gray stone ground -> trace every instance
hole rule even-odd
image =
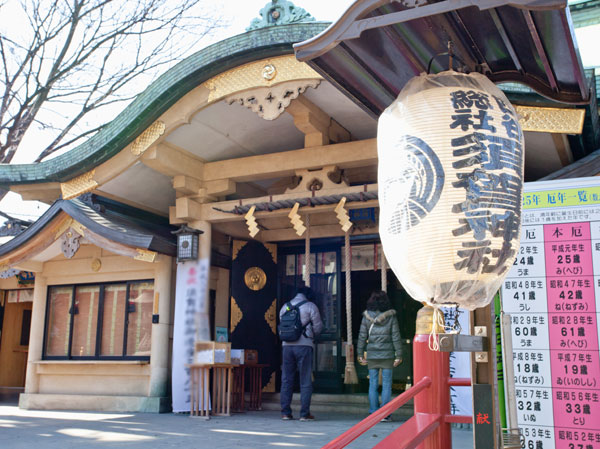
[[[48,411],[21,410],[15,404],[0,403],[0,449],[66,449],[87,447],[98,448],[164,449],[169,448],[242,448],[247,449],[277,447],[302,448],[319,448],[361,420],[364,416],[341,414],[322,414],[314,422],[282,421],[277,411],[261,411],[236,414],[229,417],[217,417],[207,420],[200,418],[192,418],[184,414],[97,413],[89,412]],[[378,424],[348,447],[353,448],[370,448],[394,430],[400,422]],[[470,430],[453,429],[454,449],[472,448],[472,434]]]

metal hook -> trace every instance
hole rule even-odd
[[[448,41],[447,48],[448,46],[448,51],[446,52],[439,53],[435,55],[429,60],[427,68],[427,74],[431,74],[431,67],[434,60],[440,56],[449,56],[449,63],[448,70],[452,70],[453,64],[453,60],[456,59],[464,68],[466,65],[462,59],[453,53],[453,46],[452,41]]]

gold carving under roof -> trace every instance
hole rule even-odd
[[[244,279],[246,286],[250,289],[254,291],[259,291],[265,286],[267,279],[265,272],[259,267],[251,267],[245,272]]]
[[[241,310],[237,304],[234,297],[232,295],[231,300],[231,308],[230,329],[230,333],[233,333],[236,327],[243,317],[243,314]]]
[[[92,170],[63,183],[60,184],[61,188],[62,198],[65,200],[71,199],[83,194],[91,191],[98,187],[98,183],[93,178],[95,173],[95,169]]]
[[[294,55],[283,56],[257,61],[240,66],[220,74],[206,81],[203,85],[207,87],[210,92],[208,100],[209,103],[233,93],[258,87],[271,87],[275,82],[279,83],[287,81],[305,79],[322,79],[322,77],[305,63],[297,61]],[[274,69],[266,69],[270,65]],[[265,76],[265,68],[268,72]]]
[[[276,315],[277,311],[276,306],[277,301],[278,300],[274,299],[271,305],[264,315],[264,317],[266,321],[269,325],[274,335],[276,335]]]
[[[55,234],[55,238],[54,239],[56,240],[62,236],[71,226],[72,222],[73,224],[73,219],[69,217],[67,219],[62,222]]]
[[[133,257],[136,260],[147,262],[154,262],[157,254],[156,252],[138,248],[136,248],[137,255]]]
[[[270,393],[274,393],[275,391],[275,372],[273,372],[269,381],[262,390],[264,392]]]
[[[129,145],[131,153],[136,156],[138,156],[144,152],[164,133],[166,125],[161,121],[156,121],[149,127],[140,135]]]
[[[81,236],[84,236],[84,230],[87,228],[80,223],[74,220],[73,220],[70,227],[75,231]]]
[[[277,74],[277,70],[274,65],[270,64],[267,64],[263,69],[262,75],[266,80],[271,81],[275,78]]]
[[[264,243],[265,248],[271,253],[273,261],[276,265],[277,261],[277,246],[276,244]]]
[[[514,105],[523,131],[546,132],[551,133],[574,134],[581,134],[582,132],[585,115],[585,109],[568,109],[552,108],[534,107]]]
[[[233,241],[232,256],[232,260],[236,259],[239,252],[247,243],[247,241],[235,240]]]
[[[91,267],[92,271],[97,272],[100,270],[101,266],[101,260],[97,258],[92,260]]]

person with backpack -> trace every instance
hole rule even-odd
[[[396,314],[387,295],[384,291],[375,291],[370,295],[361,323],[357,345],[357,356],[360,364],[368,364],[369,376],[369,413],[373,413],[380,407],[378,390],[379,382],[379,371],[382,370],[382,382],[381,407],[391,400],[391,393],[393,368],[397,366],[402,362],[401,353],[401,338]],[[391,416],[387,416],[382,421],[391,421]],[[365,348],[367,353],[365,361],[364,354]]]
[[[321,332],[323,325],[318,308],[314,303],[315,296],[313,290],[303,285],[293,299],[283,305],[280,311],[279,337],[282,341],[282,379],[280,396],[282,419],[287,420],[293,419],[291,408],[295,371],[299,372],[301,404],[300,421],[314,420],[314,416],[310,415],[310,406],[312,391],[312,367],[314,347],[314,338]]]

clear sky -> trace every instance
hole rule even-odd
[[[219,30],[209,38],[204,41],[203,46],[207,45],[244,32],[252,20],[259,17],[259,11],[267,4],[269,0],[213,0],[216,10],[226,14],[227,26]],[[341,16],[354,0],[296,0],[292,2],[297,6],[303,8],[319,21],[334,21]],[[575,30],[584,66],[589,67],[600,67],[600,52],[596,50],[600,36],[600,25]],[[0,210],[20,218],[32,219],[42,213],[47,207],[43,205],[41,206],[34,202],[25,202],[17,201],[19,197],[14,194],[10,194],[0,202]],[[32,157],[16,158],[14,162],[24,162]]]

